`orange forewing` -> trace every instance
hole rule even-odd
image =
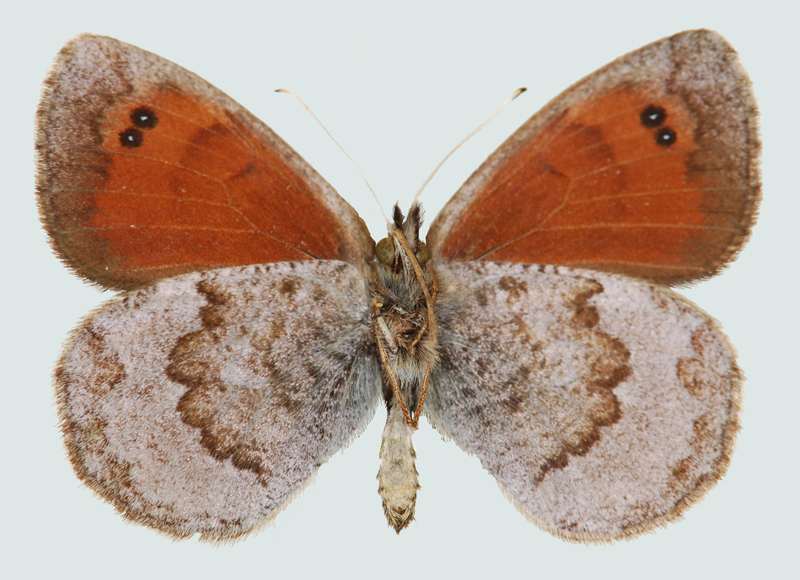
[[[734,255],[749,233],[759,196],[757,171],[753,161],[758,153],[755,122],[755,106],[744,94],[735,108],[723,97],[724,85],[709,103],[693,104],[684,90],[665,91],[659,82],[647,83],[632,77],[576,100],[568,91],[542,112],[548,119],[533,131],[526,125],[498,150],[454,198],[461,206],[454,211],[446,207],[431,229],[429,244],[446,259],[506,261],[561,265],[623,273],[671,285],[712,275]],[[742,130],[716,131],[715,123],[724,115],[741,116]],[[702,58],[725,60],[726,52],[716,47]],[[647,112],[658,111],[654,119],[647,119]],[[642,50],[664,49],[657,44]],[[527,125],[536,125],[536,116]],[[593,84],[591,76],[583,84]]]
[[[341,259],[351,261],[367,258],[371,242],[360,218],[288,147],[273,134],[266,140],[256,120],[246,112],[233,110],[193,86],[188,72],[149,53],[175,78],[131,88],[128,93],[106,95],[108,104],[86,109],[85,120],[78,112],[70,122],[77,126],[68,167],[57,165],[65,147],[62,135],[70,133],[69,121],[49,121],[48,102],[59,101],[60,109],[70,111],[61,92],[99,90],[91,83],[71,83],[69,51],[61,78],[51,79],[54,93],[40,112],[39,153],[45,157],[40,174],[40,197],[48,229],[60,254],[82,275],[107,287],[128,289],[146,285],[156,280],[191,271],[255,263],[313,259]],[[131,60],[145,51],[108,39],[102,40]],[[95,63],[80,62],[74,66],[108,66],[102,58]],[[324,196],[335,196],[342,207],[331,207]],[[351,232],[353,221],[362,231]],[[81,140],[81,130],[90,135]],[[217,91],[208,85],[204,92]]]
[[[104,122],[104,154],[111,158],[106,175],[74,193],[90,197],[95,211],[88,215],[82,235],[87,243],[109,246],[108,259],[113,260],[117,269],[133,270],[228,265],[317,258],[340,259],[340,224],[315,201],[302,177],[225,112],[168,88],[129,102],[121,101]],[[131,150],[121,145],[119,134],[131,125],[129,112],[144,102],[159,118],[158,126],[144,133],[141,146]],[[291,220],[294,212],[304,216],[302,221]]]

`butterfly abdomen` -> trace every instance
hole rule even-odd
[[[389,524],[398,533],[409,525],[414,518],[416,497],[419,488],[418,475],[415,465],[416,454],[411,439],[414,429],[406,423],[405,418],[398,405],[393,405],[390,409],[380,451],[380,467],[377,477],[385,515]]]

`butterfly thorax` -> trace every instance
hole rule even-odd
[[[373,323],[382,367],[388,416],[381,448],[381,466],[378,474],[379,490],[388,522],[398,533],[413,520],[416,492],[419,487],[414,461],[415,453],[411,440],[422,410],[430,376],[439,359],[434,306],[439,293],[439,285],[425,246],[418,238],[423,212],[418,204],[413,204],[407,220],[395,205],[393,229],[390,236],[377,244],[375,266],[371,286]]]

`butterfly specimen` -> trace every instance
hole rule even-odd
[[[177,538],[235,540],[274,518],[332,455],[361,433],[382,401],[389,411],[379,458],[379,492],[389,524],[399,532],[413,520],[418,481],[412,437],[422,414],[444,436],[478,458],[518,509],[536,525],[566,540],[589,542],[631,537],[674,519],[712,487],[726,471],[738,427],[742,377],[732,347],[713,319],[668,288],[711,277],[733,259],[750,234],[760,194],[757,113],[751,83],[731,46],[717,33],[702,30],[680,33],[622,57],[569,88],[524,124],[473,174],[433,221],[425,241],[420,236],[422,209],[416,201],[406,215],[396,206],[385,238],[375,245],[359,215],[279,137],[230,98],[197,76],[164,59],[114,39],[82,34],[63,47],[45,83],[37,120],[38,198],[43,222],[58,256],[82,278],[122,294],[87,317],[69,338],[55,372],[62,428],[71,461],[78,476],[126,517]]]

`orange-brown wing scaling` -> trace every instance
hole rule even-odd
[[[434,220],[427,241],[433,252],[449,260],[484,260],[564,265],[633,275],[666,284],[678,284],[711,276],[732,259],[748,237],[760,200],[759,145],[756,106],[751,84],[732,47],[717,33],[703,30],[680,33],[626,55],[573,86],[525,123],[471,177]]]
[[[272,131],[233,100],[192,73],[153,54],[109,38],[81,34],[62,49],[46,81],[37,119],[38,190],[41,215],[57,253],[79,274],[108,288],[131,289],[148,285],[157,280],[191,271],[266,262],[332,258],[356,263],[372,256],[374,245],[366,227],[355,211],[301,158]]]

